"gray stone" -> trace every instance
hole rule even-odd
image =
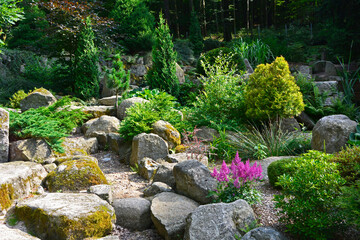
[[[173,127],[170,123],[162,120],[158,120],[160,121],[156,121],[152,126],[153,129],[152,132],[158,135],[164,139],[168,144],[168,148],[171,149],[172,149],[181,144],[181,136],[177,129]]]
[[[248,59],[245,58],[244,61],[245,66],[247,73],[252,74],[254,72],[253,68],[248,60]]]
[[[101,238],[96,239],[98,240],[119,240],[119,236],[115,235],[111,235]]]
[[[42,88],[34,90],[31,94],[30,94],[22,100],[20,102],[20,107],[22,112],[26,111],[32,108],[36,109],[40,107],[46,107],[51,105],[56,102],[56,98],[47,90]]]
[[[106,201],[111,204],[113,202],[111,186],[106,184],[102,184],[98,185],[90,186],[90,189],[89,187],[88,192],[95,194],[101,198],[102,199]]]
[[[207,127],[201,127],[196,130],[195,136],[204,142],[212,142],[214,137],[218,137],[217,138],[220,136],[217,130]]]
[[[108,97],[112,96],[116,94],[115,90],[113,89],[108,88],[106,83],[108,78],[108,74],[104,74],[104,77],[100,80],[102,88],[101,93],[101,97]]]
[[[144,66],[146,65],[140,64],[135,64],[130,67],[130,72],[136,77],[144,77],[146,75],[147,71],[146,67]]]
[[[244,235],[241,239],[242,240],[284,240],[288,240],[288,238],[282,233],[270,227],[260,227],[253,229]]]
[[[176,185],[175,180],[173,173],[173,169],[176,164],[177,163],[166,163],[162,162],[160,166],[157,170],[154,176],[153,181],[156,182],[161,182],[165,183],[170,186],[170,187],[175,188]]]
[[[52,151],[50,147],[44,140],[36,139],[27,139],[25,140],[21,140],[14,142],[13,141],[10,145],[10,161],[28,161],[42,163],[48,158],[52,157]]]
[[[54,163],[51,163],[47,164],[43,165],[43,166],[47,172],[50,172],[56,169],[57,167],[58,166]]]
[[[5,199],[8,204],[11,204],[14,199],[26,197],[31,193],[35,193],[40,185],[43,179],[47,176],[47,172],[41,164],[30,162],[14,161],[16,162],[0,163],[0,191],[0,199]],[[0,213],[2,208],[6,210],[9,206],[4,206],[4,201],[0,201]]]
[[[83,155],[73,155],[69,156],[59,157],[55,158],[54,163],[58,165],[59,165],[67,161],[80,160],[84,160],[94,162],[96,164],[98,164],[98,162],[97,158],[91,156]]]
[[[180,84],[186,83],[185,82],[185,76],[184,71],[177,62],[176,65],[176,75]]]
[[[132,106],[137,103],[142,103],[149,102],[149,101],[139,97],[131,97],[133,98],[126,99],[122,101],[118,107],[117,112],[117,117],[121,120],[123,120],[126,116],[126,110]]]
[[[245,201],[241,199],[231,203],[219,203],[204,205],[200,206],[189,215],[186,220],[186,227],[184,239],[187,240],[206,240],[210,239],[215,240],[236,240],[235,235],[242,236],[238,229],[246,228],[256,220],[254,213],[250,205]]]
[[[307,76],[311,76],[312,72],[312,68],[309,66],[304,65],[300,65],[298,68],[298,72],[302,74],[303,75]]]
[[[300,115],[295,117],[298,122],[304,124],[304,126],[305,126],[307,130],[312,130],[314,128],[315,124],[313,120],[304,112],[303,111]]]
[[[28,229],[36,236],[42,239],[62,240],[69,239],[83,239],[89,237],[102,237],[110,234],[114,222],[116,218],[114,209],[111,205],[94,194],[68,193],[49,193],[19,202],[15,208],[15,214],[19,220],[23,221]]]
[[[324,70],[325,74],[326,74],[330,76],[335,76],[337,75],[337,71],[336,67],[332,62],[328,61],[327,61],[325,65],[325,69]]]
[[[150,228],[152,224],[150,210],[150,201],[143,198],[128,198],[124,199],[114,199],[113,206],[115,210],[117,220],[117,224],[123,227],[128,228],[132,230],[142,231]]]
[[[299,132],[301,131],[301,127],[295,118],[286,118],[281,120],[281,124],[280,129],[281,127],[282,132]]]
[[[67,109],[71,110],[80,109],[82,113],[91,114],[94,118],[98,118],[104,115],[112,116],[116,116],[116,108],[113,106],[71,106]],[[61,111],[61,108],[60,109]]]
[[[171,187],[165,183],[161,182],[153,182],[149,187],[144,190],[144,195],[147,197],[155,196],[157,194],[164,192],[171,192],[173,191]]]
[[[312,132],[312,136],[311,145],[312,149],[320,151],[324,151],[324,144],[325,142],[326,152],[328,153],[332,153],[340,151],[342,147],[344,147],[349,139],[350,132],[355,132],[357,124],[355,121],[350,120],[347,116],[343,115],[330,115],[332,116],[327,116],[320,119],[316,124]]]
[[[107,106],[115,106],[116,100],[116,95],[114,96],[106,97],[99,99],[99,104]]]
[[[101,132],[102,133],[107,133],[116,132],[119,130],[120,126],[120,120],[115,117],[108,116],[104,115],[92,122],[85,134],[85,137],[96,137],[97,133]]]
[[[151,217],[154,224],[160,235],[164,237],[166,240],[179,239],[183,239],[186,222],[186,217],[192,212],[199,206],[196,202],[184,196],[173,193],[168,192],[164,192],[159,194],[152,200],[151,209]]]
[[[176,191],[181,194],[187,196],[192,199],[202,204],[206,204],[212,202],[213,199],[211,197],[207,197],[210,191],[215,190],[217,186],[217,182],[211,175],[211,173],[207,167],[201,163],[195,160],[192,160],[179,163],[174,167],[173,172],[175,178],[176,184]]]
[[[169,154],[166,159],[168,162],[173,163],[178,163],[190,160],[195,160],[199,161],[206,166],[208,166],[208,157],[203,155],[204,154],[186,153],[177,153],[175,154]]]
[[[164,159],[168,154],[168,146],[167,144],[162,138],[155,134],[149,133],[151,134],[141,133],[133,138],[132,145],[132,151],[130,159],[130,165],[133,166],[140,163],[140,160],[146,157],[150,158],[156,161],[156,160],[161,158]]]
[[[76,155],[80,155],[93,154],[98,152],[99,146],[98,141],[96,137],[91,138],[79,137],[74,138],[72,137],[66,137],[64,140],[62,145],[64,146],[65,150],[65,151],[64,155],[69,156]]]
[[[34,237],[29,234],[18,229],[13,229],[8,227],[4,224],[0,224],[0,239],[3,240],[41,240],[38,238]]]
[[[108,133],[102,132],[93,132],[92,135],[94,138],[95,136],[98,141],[99,147],[101,149],[105,149],[105,145],[106,147],[108,143]]]
[[[5,162],[7,162],[9,158],[9,113],[5,110],[2,108],[0,108],[0,163]]]
[[[139,168],[139,175],[143,177],[148,180],[151,180],[156,172],[160,165],[159,163],[149,158],[146,157],[141,160],[138,166]]]
[[[330,96],[333,93],[337,92],[338,81],[318,81],[314,83],[318,88],[321,94],[325,92],[329,94]]]
[[[130,158],[132,150],[132,142],[130,141],[125,141],[125,139],[121,137],[120,138],[120,134],[114,133],[109,133],[108,136],[108,144],[110,149],[119,155],[119,158],[120,162],[127,164],[131,163],[130,162]]]
[[[91,119],[84,123],[81,127],[81,131],[84,135],[85,134],[87,130],[88,130],[92,123],[96,121],[98,118],[95,118]]]

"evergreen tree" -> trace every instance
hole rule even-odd
[[[178,79],[176,75],[176,63],[177,55],[174,50],[174,46],[172,40],[171,34],[168,26],[163,18],[161,12],[159,18],[159,25],[155,31],[155,40],[152,52],[153,62],[153,66],[146,77],[148,83],[151,88],[157,88],[165,91],[172,95],[177,97],[179,93],[179,83]]]
[[[189,33],[189,39],[192,45],[192,48],[196,57],[199,57],[202,51],[204,46],[203,39],[201,34],[201,30],[200,25],[198,20],[197,15],[195,11],[194,10],[191,14],[190,26]]]
[[[130,81],[130,72],[125,70],[124,67],[120,54],[116,54],[115,56],[115,60],[113,62],[113,67],[109,73],[108,78],[106,83],[108,88],[113,89],[115,89],[116,95],[116,110],[118,106],[118,95],[121,94],[129,89]]]
[[[74,82],[74,91],[76,95],[80,98],[84,99],[88,99],[92,97],[98,97],[99,93],[99,82],[98,59],[98,52],[96,47],[94,43],[94,33],[92,29],[91,24],[90,18],[87,18],[83,24],[81,28],[80,35],[77,46],[77,49],[75,53],[75,58],[73,66]]]

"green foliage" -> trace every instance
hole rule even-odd
[[[154,18],[145,4],[144,1],[138,0],[115,0],[115,7],[111,6],[112,11],[110,15],[115,21],[119,23],[118,27],[114,30],[119,34],[121,43],[131,52],[142,50],[147,50],[151,49],[153,42],[153,33],[155,22]]]
[[[159,120],[163,120],[169,122],[176,128],[182,130],[178,127],[181,121],[181,115],[174,108],[176,104],[174,101],[175,98],[168,94],[164,93],[160,93],[148,102],[139,104],[138,103],[131,107],[127,111],[127,115],[121,123],[120,127],[119,132],[123,138],[127,140],[131,140],[135,136],[141,133],[147,133],[151,132],[153,123]]]
[[[209,38],[204,40],[204,51],[206,51],[206,52],[214,49],[219,48],[223,45],[222,42],[219,41],[215,39]]]
[[[338,169],[340,173],[341,176],[346,180],[348,184],[353,184],[356,180],[360,180],[360,146],[350,146],[346,148],[335,154],[333,158],[329,161],[333,162],[338,163]]]
[[[228,67],[235,70],[233,71],[238,74],[242,72],[245,68],[245,66],[242,57],[238,54],[234,52],[229,48],[223,47],[219,47],[221,48],[214,49],[207,52],[200,57],[197,64],[197,69],[198,73],[202,75],[207,75],[206,70],[202,62],[204,62],[209,65],[213,65],[216,64],[217,59],[221,56],[228,56],[227,62],[229,60]]]
[[[241,122],[244,117],[245,107],[243,93],[244,85],[242,84],[243,80],[235,74],[231,59],[233,59],[233,55],[231,55],[220,53],[220,55],[215,57],[212,61],[207,61],[203,62],[203,68],[207,77],[202,76],[201,80],[203,84],[203,90],[194,103],[194,112],[191,116],[194,122],[199,125],[205,125],[209,126],[211,122],[207,120],[214,120],[215,123],[229,123],[233,121]]]
[[[360,181],[356,181],[353,185],[344,187],[340,190],[342,190],[342,195],[338,198],[337,202],[344,214],[345,215],[346,223],[350,225],[354,225],[359,228],[360,228],[360,210],[359,212],[360,206]]]
[[[193,64],[195,61],[194,52],[191,47],[192,44],[191,43],[188,39],[184,40],[185,39],[176,39],[174,42],[174,48],[177,53],[178,58],[178,62],[180,62],[184,64],[189,65]]]
[[[274,156],[287,156],[305,152],[307,150],[311,149],[310,141],[312,140],[301,133],[295,132],[283,132],[281,129],[281,121],[273,123],[271,122],[264,124],[259,127],[255,125],[250,125],[248,130],[242,131],[237,131],[237,139],[231,143],[241,152],[241,157],[244,158],[258,159]]]
[[[283,175],[285,174],[291,176],[292,176],[296,169],[296,166],[288,163],[291,163],[294,159],[292,158],[284,158],[271,163],[267,168],[269,181],[270,185],[271,185],[276,188],[279,188],[278,182],[278,178]]]
[[[157,95],[161,94],[168,95],[170,99],[171,98],[175,98],[172,95],[168,94],[165,92],[161,92],[157,89],[144,89],[142,90],[138,89],[134,89],[128,93],[128,97],[130,98],[135,97],[139,97],[143,98],[147,100],[150,100],[156,98]]]
[[[28,96],[28,93],[25,93],[24,90],[20,90],[15,93],[14,93],[10,99],[10,107],[13,108],[20,108],[20,101],[24,99],[24,98]]]
[[[260,40],[259,39],[248,42],[241,38],[239,39],[233,40],[231,43],[231,48],[234,52],[238,54],[244,59],[248,59],[250,63],[254,68],[260,64],[271,63],[274,59],[274,57],[271,51],[269,46],[265,44]]]
[[[78,46],[75,55],[75,59],[73,67],[74,81],[74,89],[76,96],[77,96],[83,99],[89,99],[92,97],[98,97],[99,93],[99,83],[98,60],[98,52],[96,47],[94,44],[94,34],[91,27],[91,22],[89,17],[83,24],[78,43]]]
[[[349,138],[349,144],[353,145],[360,146],[360,125],[359,123],[356,127],[356,132],[350,133]]]
[[[1,0],[0,3],[0,47],[1,47],[6,44],[5,43],[6,36],[2,28],[10,26],[15,24],[15,23],[23,18],[23,9],[19,8],[17,4],[22,1],[18,0]]]
[[[119,93],[120,95],[125,92],[129,89],[130,81],[130,72],[125,70],[124,64],[121,60],[121,54],[116,54],[118,55],[114,55],[115,59],[113,62],[113,68],[108,72],[108,76],[107,81],[106,83],[108,88],[113,89],[115,89],[116,95],[116,109],[118,105],[118,97]]]
[[[192,81],[191,81],[186,77],[184,83],[180,85],[180,93],[178,99],[182,106],[192,106],[194,102],[195,102],[198,95],[200,94],[202,87],[200,84],[196,84]]]
[[[190,24],[189,33],[189,39],[193,46],[192,48],[196,57],[200,56],[204,46],[200,25],[197,16],[197,14],[194,10],[191,14]]]
[[[249,118],[256,120],[261,120],[290,117],[301,113],[304,109],[304,105],[301,92],[295,82],[294,78],[290,73],[288,64],[283,57],[278,57],[272,64],[260,65],[256,68],[254,72],[250,77],[245,89],[245,102],[247,107],[246,114]]]
[[[176,58],[177,60],[176,52],[173,50],[174,46],[172,42],[172,37],[171,37],[169,28],[162,16],[162,14],[160,14],[159,26],[155,30],[156,34],[155,41],[152,52],[153,60],[153,67],[151,68],[146,76],[146,80],[151,88],[157,88],[163,90],[176,97],[178,96],[179,92],[179,83],[178,79],[176,75]]]
[[[214,157],[220,160],[225,160],[225,162],[229,162],[233,159],[231,157],[235,155],[237,150],[234,146],[229,140],[228,136],[225,129],[218,129],[219,135],[219,137],[213,136],[213,140],[210,144],[210,156],[216,156]]]
[[[66,137],[71,132],[73,128],[79,125],[88,118],[88,115],[82,113],[80,109],[72,110],[69,109],[69,105],[74,99],[68,97],[64,97],[49,107],[41,107],[37,109],[31,109],[23,113],[10,112],[10,133],[19,138],[43,138],[56,152],[63,152],[64,150],[61,145],[63,137]]]
[[[336,207],[335,198],[340,194],[340,187],[346,182],[341,177],[334,163],[328,162],[333,156],[327,154],[315,151],[309,151],[309,152],[291,162],[290,164],[296,166],[296,170],[291,176],[286,174],[279,177],[278,181],[283,190],[281,195],[275,195],[275,207],[280,209],[281,216],[280,221],[286,224],[288,231],[294,234],[298,234],[306,239],[327,239],[332,236],[335,231],[341,226],[342,218],[341,214]]]

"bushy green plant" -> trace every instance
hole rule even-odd
[[[228,61],[229,61],[228,66],[234,70],[234,72],[238,74],[245,70],[245,66],[242,57],[238,54],[234,52],[229,48],[224,47],[220,47],[209,51],[202,55],[199,59],[197,63],[197,72],[202,75],[207,75],[206,70],[202,62],[206,62],[206,64],[211,65],[217,64],[216,63],[217,59],[221,56],[228,56],[227,62]]]
[[[63,136],[65,137],[77,126],[89,117],[87,114],[83,113],[80,109],[72,110],[69,109],[70,104],[74,99],[68,97],[64,97],[49,107],[42,107],[35,109],[31,109],[23,113],[10,112],[10,133],[19,138],[42,138],[49,144],[51,148],[58,152],[63,152],[64,150],[61,145]]]
[[[188,39],[176,39],[174,42],[174,50],[177,52],[178,62],[188,65],[192,65],[195,61],[194,51],[192,50],[191,45],[192,45]]]
[[[179,92],[179,81],[176,75],[176,60],[177,58],[176,53],[173,49],[174,47],[170,33],[169,28],[162,16],[162,14],[160,14],[159,26],[155,30],[156,34],[155,41],[152,52],[153,60],[153,65],[146,76],[146,80],[151,88],[157,88],[163,90],[176,97],[178,96]]]
[[[243,91],[244,87],[242,79],[234,73],[231,63],[232,55],[222,54],[218,55],[211,62],[206,60],[202,63],[207,77],[203,76],[201,80],[203,84],[203,90],[194,103],[194,112],[192,115],[193,121],[200,125],[210,125],[210,122],[203,122],[208,119],[213,119],[217,123],[227,123],[232,121],[236,121],[240,122],[244,117],[245,105],[244,107]]]
[[[191,15],[189,33],[189,39],[192,44],[192,48],[196,57],[199,57],[203,49],[204,45],[202,36],[201,31],[200,25],[197,17],[197,13],[194,11],[192,11]]]
[[[283,175],[278,178],[279,185],[283,188],[281,195],[275,195],[275,207],[280,209],[281,216],[280,221],[285,223],[289,232],[307,239],[327,239],[332,236],[335,231],[341,226],[342,218],[341,213],[336,207],[335,199],[340,193],[340,187],[346,182],[341,177],[338,171],[335,163],[329,162],[332,156],[321,152],[313,151],[309,152],[296,159],[289,164],[296,166],[296,171],[291,175]]]
[[[281,187],[278,184],[278,178],[283,175],[286,174],[290,176],[295,172],[297,166],[290,164],[294,159],[292,158],[285,158],[273,162],[269,165],[267,169],[268,173],[269,182],[273,187],[277,188]]]
[[[186,77],[184,83],[180,85],[180,93],[178,99],[182,106],[192,106],[195,101],[196,101],[196,97],[200,94],[202,87],[200,84],[195,84],[195,83],[191,81]]]
[[[154,97],[150,102],[136,104],[127,110],[127,115],[121,123],[120,127],[119,132],[123,138],[127,140],[131,140],[135,136],[141,133],[147,133],[151,132],[153,123],[159,120],[169,121],[176,129],[181,120],[181,116],[174,107],[176,103],[172,100],[176,99],[170,95],[166,94],[159,94]],[[183,129],[179,129],[180,131]]]
[[[341,188],[342,192],[342,194],[337,200],[337,202],[343,212],[345,216],[346,222],[349,225],[353,225],[359,228],[360,228],[360,210],[359,212],[360,206],[360,181],[357,181],[352,185]]]
[[[304,105],[301,92],[295,82],[294,78],[290,73],[288,64],[283,57],[279,57],[271,64],[262,64],[258,66],[250,77],[245,88],[245,102],[247,107],[246,114],[249,118],[256,120],[261,120],[290,117],[301,113],[304,109]]]
[[[225,162],[229,162],[231,159],[236,153],[236,147],[230,142],[227,134],[225,129],[218,128],[219,136],[219,137],[213,136],[213,140],[210,144],[211,147],[210,150],[211,153],[210,156],[214,156],[214,158],[218,159],[225,160]]]
[[[346,180],[348,184],[353,184],[356,180],[360,180],[360,146],[350,146],[333,155],[335,156],[329,161],[333,162],[338,163],[338,169],[340,173],[341,176]]]
[[[241,38],[239,39],[233,40],[231,43],[231,48],[244,59],[248,59],[253,68],[254,68],[260,64],[271,63],[274,59],[274,57],[269,46],[265,44],[260,40],[259,39],[248,42]]]
[[[206,52],[214,49],[219,48],[223,45],[222,42],[221,42],[218,40],[210,38],[208,38],[204,40],[204,51]]]
[[[242,159],[243,158],[259,159],[259,151],[261,151],[261,157],[263,158],[273,156],[284,156],[293,155],[300,152],[300,153],[310,149],[310,141],[301,134],[297,132],[285,132],[281,130],[281,121],[273,123],[271,121],[267,123],[260,126],[250,125],[247,130],[237,132],[238,138],[232,144],[240,151]]]
[[[130,72],[125,70],[123,62],[121,60],[121,55],[119,54],[114,55],[115,59],[113,62],[113,68],[109,71],[107,81],[106,83],[108,88],[113,89],[115,90],[116,96],[116,110],[118,107],[118,96],[125,92],[129,89],[130,83]]]
[[[351,133],[350,132],[348,143],[351,145],[360,146],[360,125],[359,123],[356,127],[356,131]]]
[[[88,17],[83,24],[81,29],[80,36],[78,42],[78,46],[75,55],[75,59],[73,67],[74,83],[74,90],[77,97],[84,99],[89,99],[92,97],[98,97],[99,93],[99,82],[98,59],[98,52],[96,47],[94,43],[94,33],[91,26],[91,21]]]
[[[24,99],[24,98],[28,96],[28,93],[25,93],[24,90],[20,90],[15,93],[14,93],[10,99],[10,107],[13,108],[20,108],[20,101]]]

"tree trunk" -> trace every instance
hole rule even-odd
[[[232,28],[230,18],[230,9],[229,11],[230,0],[223,0],[222,3],[223,12],[224,20],[224,41],[230,41],[232,38],[231,31],[232,33]]]

